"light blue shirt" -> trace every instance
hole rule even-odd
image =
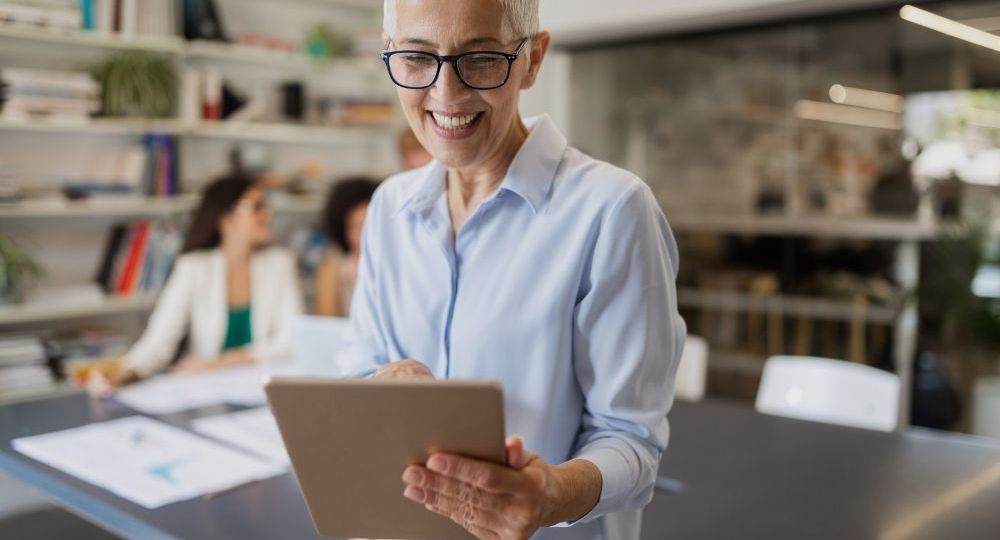
[[[640,510],[651,499],[654,479],[669,433],[666,415],[672,403],[674,376],[686,332],[676,304],[677,249],[671,231],[649,188],[636,176],[573,150],[549,118],[544,116],[528,122],[531,132],[497,190],[485,200],[454,235],[446,198],[446,169],[437,162],[391,177],[379,188],[367,212],[358,280],[352,306],[352,323],[365,359],[377,365],[404,359],[418,359],[440,379],[491,379],[503,383],[507,434],[522,434],[527,448],[554,465],[578,457],[593,461],[604,477],[599,504],[588,515],[565,528],[543,529],[537,539],[638,539]]]

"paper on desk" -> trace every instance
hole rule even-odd
[[[199,433],[230,444],[267,459],[269,461],[287,467],[290,462],[275,419],[267,406],[261,408],[200,418],[192,421],[192,428]]]
[[[105,489],[146,508],[152,509],[168,504],[227,489],[255,480],[267,478],[284,472],[284,468],[227,448],[170,425],[144,417],[134,416],[37,436],[15,439],[12,444],[15,450],[55,468]]]
[[[204,407],[225,403],[232,403],[248,406],[262,405],[266,400],[263,388],[263,379],[269,373],[261,366],[244,366],[191,374],[171,373],[156,376],[148,380],[123,388],[115,394],[115,398],[126,406],[147,414],[156,415],[170,414],[184,410]]]

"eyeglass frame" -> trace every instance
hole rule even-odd
[[[420,90],[429,88],[435,84],[439,78],[443,63],[450,63],[460,81],[469,88],[476,90],[492,90],[505,86],[509,80],[513,64],[519,57],[520,53],[525,45],[532,38],[529,36],[524,38],[514,51],[510,53],[499,51],[490,51],[482,50],[470,51],[454,55],[437,55],[425,51],[413,50],[406,50],[382,51],[380,55],[382,60],[386,66],[388,74],[393,83],[400,87],[413,90]],[[490,87],[479,87],[468,84],[458,67],[458,61],[464,57],[477,54],[493,54],[505,57],[508,62],[508,66],[505,78],[500,84]],[[423,86],[408,86],[399,83],[394,76],[390,64],[390,60],[392,56],[404,53],[416,53],[435,58],[437,62],[436,72],[431,82]]]

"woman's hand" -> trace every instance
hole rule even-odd
[[[94,369],[86,377],[84,385],[85,390],[91,397],[98,398],[106,398],[110,397],[122,386],[139,381],[140,377],[134,372],[129,370],[106,372]]]
[[[507,467],[451,454],[434,454],[428,460],[426,466],[412,465],[403,473],[404,496],[423,505],[429,510],[449,518],[480,539],[520,540],[530,538],[539,528],[584,516],[597,502],[601,487],[600,473],[591,462],[575,460],[561,466],[551,466],[535,454],[526,451],[519,436],[507,439]]]
[[[244,348],[236,350],[228,351],[219,357],[215,358],[206,358],[190,356],[183,359],[170,369],[175,373],[199,373],[232,366],[250,364],[254,361],[249,349]]]
[[[217,358],[206,358],[190,356],[184,358],[171,367],[170,371],[174,373],[188,374],[204,372],[217,368],[219,363]]]
[[[433,375],[425,365],[415,360],[407,359],[387,364],[379,368],[375,373],[373,378],[380,379],[434,379]]]

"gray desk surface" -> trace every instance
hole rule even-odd
[[[1000,446],[996,442],[923,430],[889,434],[761,415],[744,405],[710,401],[697,404],[677,403],[671,414],[671,444],[660,465],[660,474],[683,481],[687,489],[680,495],[657,493],[644,513],[643,539],[868,539],[893,540],[944,539],[1000,539]]]
[[[763,416],[743,405],[711,401],[697,404],[678,402],[671,414],[672,442],[659,470],[662,475],[681,480],[686,485],[683,494],[658,493],[644,514],[643,539],[806,538],[905,540],[929,538],[968,539],[997,538],[1000,527],[1000,447],[971,439],[926,432],[885,434]],[[39,488],[58,503],[102,527],[122,536],[145,539],[168,538],[317,538],[293,476],[289,474],[252,484],[208,500],[194,499],[150,511],[16,453],[9,447],[12,439],[134,414],[131,410],[111,402],[90,400],[79,395],[0,407],[0,468]],[[222,407],[160,418],[183,428],[194,417],[229,410]]]

